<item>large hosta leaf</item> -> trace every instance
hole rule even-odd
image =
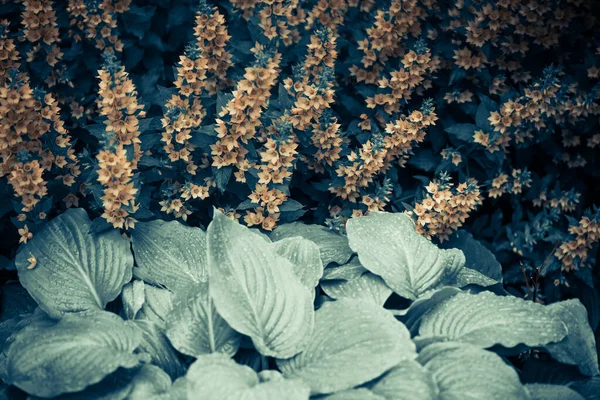
[[[464,256],[459,249],[441,250],[425,238],[417,233],[414,222],[409,216],[402,214],[380,213],[374,213],[368,216],[349,219],[346,225],[350,247],[357,252],[362,265],[371,272],[382,277],[388,286],[398,294],[409,299],[415,299],[428,290],[440,284],[452,281],[464,264]]]
[[[209,295],[208,285],[204,284],[190,291],[176,295],[173,310],[168,316],[166,322],[166,334],[177,350],[184,354],[195,357],[204,354],[219,352],[232,356],[236,353],[239,346],[241,336],[229,326],[225,320],[218,314]]]
[[[302,379],[309,385],[313,393],[330,393],[351,388],[376,378],[404,359],[412,359],[416,358],[415,345],[411,342],[408,330],[387,311],[374,303],[350,299],[342,299],[334,302],[326,303],[317,311],[315,326],[308,347],[301,353],[291,359],[278,360],[278,364],[285,377]]]
[[[8,376],[11,383],[31,394],[43,397],[52,397],[63,393],[76,392],[100,381],[119,367],[131,368],[139,364],[141,355],[133,354],[141,341],[141,335],[139,331],[126,323],[116,315],[102,311],[94,311],[82,314],[68,314],[55,324],[31,324],[18,333],[8,351]]]
[[[371,387],[372,392],[388,400],[410,400],[414,399],[425,400],[433,400],[437,399],[437,387],[430,373],[416,361],[412,360],[408,360],[401,363],[388,372]]]
[[[348,238],[343,235],[319,225],[309,225],[299,222],[292,222],[294,223],[285,224],[278,227],[272,232],[270,236],[273,241],[278,241],[286,238],[295,237],[302,237],[316,243],[320,250],[320,254],[324,267],[330,263],[334,262],[338,264],[344,264],[350,259],[353,253],[352,249],[348,246]]]
[[[215,216],[208,228],[209,290],[219,314],[237,331],[250,337],[257,349],[264,355],[286,358],[294,355],[303,350],[314,324],[314,313],[311,294],[303,285],[293,272],[293,266],[288,260],[276,254],[272,244],[263,241],[245,227],[229,219],[222,213],[215,211]]]
[[[320,257],[319,248],[313,241],[299,237],[290,237],[273,243],[276,253],[290,261],[293,267],[292,269],[294,273],[300,280],[305,287],[313,294],[314,290],[323,274],[323,264]]]
[[[598,356],[594,334],[588,323],[587,312],[585,308],[577,298],[548,305],[547,309],[566,324],[568,331],[568,336],[558,343],[550,343],[545,347],[555,359],[565,364],[578,365],[580,371],[586,375],[593,376],[599,374],[598,363]]]
[[[131,322],[142,332],[142,339],[138,351],[148,353],[151,358],[151,363],[156,365],[166,372],[172,379],[176,379],[185,373],[185,367],[180,359],[178,354],[159,325],[153,322],[145,320],[137,320]]]
[[[450,343],[436,343],[428,346],[422,350],[417,359],[431,375],[436,383],[440,400],[469,400],[467,399],[478,400],[484,399],[489,400],[528,400],[529,396],[525,388],[521,383],[515,370],[504,362],[499,356],[492,352],[484,350],[472,345],[448,342]]]
[[[489,292],[482,292],[478,294],[473,294],[462,292],[439,304],[428,314],[423,317],[419,329],[419,334],[422,338],[439,337],[455,341],[472,343],[483,348],[487,348],[497,344],[510,348],[522,343],[529,346],[538,346],[562,340],[567,335],[567,329],[564,323],[543,305],[511,296],[499,296]]]
[[[379,276],[368,272],[358,277],[350,280],[329,280],[321,283],[321,287],[326,294],[333,299],[350,298],[361,299],[375,302],[378,306],[383,306],[387,299],[392,293],[392,291]]]
[[[206,233],[200,229],[186,226],[176,221],[167,222],[156,220],[151,222],[136,224],[136,228],[132,233],[132,243],[137,267],[134,270],[134,275],[140,279],[152,284],[165,287],[173,291],[180,289],[185,290],[202,282],[206,282],[208,278],[207,263]]]
[[[89,233],[91,222],[83,209],[70,209],[51,221],[25,245],[20,248],[16,258],[16,263],[21,283],[38,303],[43,310],[53,317],[58,318],[65,313],[101,309],[109,302],[117,297],[126,283],[131,280],[133,261],[129,243],[117,230],[94,234]],[[37,260],[35,267],[30,268],[30,258]]]
[[[309,396],[309,388],[298,380],[276,379],[262,383],[257,373],[249,367],[237,364],[226,356],[221,354],[201,355],[190,368],[186,376],[188,400],[257,400],[276,399],[307,400]]]

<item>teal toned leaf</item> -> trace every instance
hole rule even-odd
[[[382,277],[386,284],[399,295],[409,299],[415,299],[428,290],[438,285],[453,279],[464,264],[464,257],[459,249],[443,250],[439,249],[427,239],[417,233],[412,219],[404,214],[380,213],[373,213],[368,216],[349,219],[346,226],[349,239],[350,247],[357,252],[361,263],[367,270]]]
[[[598,363],[598,356],[594,334],[588,323],[587,312],[585,308],[578,299],[572,299],[548,305],[547,308],[556,318],[562,320],[568,329],[567,337],[557,343],[550,343],[545,347],[555,359],[563,363],[578,366],[581,373],[591,376],[599,374]]]
[[[142,307],[145,301],[145,293],[144,282],[140,280],[134,280],[123,287],[121,295],[123,306],[123,313],[127,319],[134,319],[139,311]]]
[[[207,262],[206,233],[199,228],[188,227],[176,221],[167,222],[156,220],[149,222],[135,224],[136,228],[132,233],[132,242],[136,263],[133,273],[138,278],[158,286],[163,286],[173,291],[190,287],[208,281]]]
[[[585,400],[585,398],[575,391],[565,386],[546,384],[527,384],[526,387],[531,396],[531,400]]]
[[[165,321],[169,314],[173,308],[173,298],[174,296],[172,292],[166,289],[157,288],[150,285],[144,285],[145,301],[137,315],[138,319],[148,320],[156,323],[163,328],[165,327]]]
[[[116,229],[99,234],[89,234],[91,223],[84,209],[70,209],[51,221],[25,245],[20,247],[16,260],[16,265],[19,272],[19,280],[44,311],[57,319],[65,313],[101,309],[120,294],[122,287],[131,280],[133,261],[129,243]],[[38,262],[34,268],[29,268],[31,256]]]
[[[359,277],[347,281],[343,280],[339,280],[325,281],[321,283],[321,287],[326,294],[333,299],[350,298],[359,299],[376,302],[374,303],[382,307],[392,293],[392,291],[379,276],[367,272]]]
[[[338,266],[331,266],[325,269],[323,275],[322,280],[350,280],[359,277],[366,272],[368,272],[360,263],[357,257],[353,257],[348,263]]]
[[[431,312],[423,317],[419,329],[420,338],[442,337],[448,340],[470,343],[485,348],[499,344],[505,347],[510,348],[522,343],[528,346],[538,346],[562,340],[567,335],[567,329],[564,323],[558,318],[546,307],[540,304],[509,296],[499,296],[489,292],[482,292],[478,294],[462,293],[458,294],[436,306]]]
[[[134,327],[127,325],[120,317],[107,312],[97,311],[75,315],[66,315],[54,325],[29,325],[17,334],[8,351],[8,372],[10,383],[31,394],[43,397],[52,397],[63,393],[76,392],[100,381],[119,367],[130,368],[137,366],[141,360],[140,355],[134,354],[134,350],[140,345],[141,335]]]
[[[161,369],[152,365],[144,365],[137,371],[132,380],[132,389],[127,398],[129,400],[146,400],[151,399],[155,396],[167,393],[171,386],[171,378]]]
[[[439,304],[445,301],[460,292],[462,291],[456,287],[446,286],[439,289],[430,291],[424,294],[416,300],[412,302],[410,306],[398,314],[403,315],[402,321],[407,327],[413,335],[417,334],[419,325],[422,317],[435,308]]]
[[[303,400],[309,398],[309,389],[299,380],[276,379],[262,384],[256,372],[247,366],[239,365],[225,355],[219,354],[201,355],[191,366],[186,376],[188,400],[238,400],[255,400],[278,399]]]
[[[240,335],[230,327],[227,323],[217,312],[209,295],[208,285],[204,284],[188,292],[176,295],[173,310],[168,316],[166,322],[166,334],[173,345],[181,353],[195,357],[204,354],[220,352],[230,356],[234,355],[239,347]]]
[[[376,394],[387,400],[408,400],[417,399],[422,400],[437,399],[437,386],[429,372],[417,362],[413,360],[407,360],[402,362],[384,375],[381,379],[377,380],[371,387],[371,391]]]
[[[344,299],[323,304],[316,314],[315,327],[307,348],[301,353],[290,359],[277,361],[280,369],[286,378],[300,378],[309,385],[313,393],[331,393],[351,388],[376,378],[405,359],[412,359],[416,358],[415,345],[411,342],[408,330],[387,311],[374,303],[350,299]]]
[[[479,286],[486,287],[494,285],[499,282],[473,269],[464,267],[458,273],[453,284],[458,287],[462,288],[468,285],[474,284]]]
[[[142,340],[138,348],[138,352],[144,352],[150,355],[151,359],[151,363],[163,369],[173,380],[185,373],[185,368],[176,351],[162,329],[155,322],[141,320],[131,321],[142,332]]]
[[[339,264],[344,264],[350,259],[353,253],[348,244],[348,238],[343,235],[319,225],[309,225],[298,222],[285,224],[278,227],[272,232],[270,236],[273,241],[278,241],[286,238],[299,236],[312,241],[319,247],[322,261],[325,267],[332,262]]]
[[[318,285],[319,281],[323,274],[323,264],[320,257],[319,247],[312,241],[299,237],[289,237],[273,243],[276,253],[290,261],[293,267],[292,269],[294,273],[300,280],[303,285],[312,293],[314,293],[314,288]]]
[[[215,216],[208,228],[209,290],[219,314],[237,331],[251,338],[258,351],[265,355],[283,358],[291,357],[303,350],[314,325],[314,313],[311,294],[302,284],[293,272],[293,265],[286,259],[276,254],[273,246],[258,237],[248,229],[215,210]]]
[[[417,359],[431,375],[436,384],[440,399],[479,400],[483,399],[490,400],[528,400],[529,396],[525,388],[521,383],[515,370],[504,362],[499,356],[492,352],[467,344],[449,342],[447,343],[436,343],[428,346],[422,350]]]
[[[488,277],[498,282],[502,282],[502,268],[500,264],[496,259],[493,253],[478,241],[473,238],[472,234],[463,230],[459,230],[450,236],[449,240],[443,242],[439,247],[446,249],[457,248],[463,252],[466,260],[465,267],[475,270]]]

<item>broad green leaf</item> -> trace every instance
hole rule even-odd
[[[387,373],[373,384],[370,388],[373,393],[387,400],[410,400],[414,399],[425,400],[433,400],[437,399],[437,386],[429,372],[417,362],[413,360],[407,360],[402,362]]]
[[[411,304],[408,308],[397,314],[403,315],[402,320],[406,327],[410,330],[411,334],[416,335],[418,331],[421,318],[433,309],[439,304],[445,301],[460,292],[462,291],[456,287],[448,286],[436,290],[432,290],[424,294],[414,301]]]
[[[367,270],[382,277],[386,284],[399,295],[409,299],[415,299],[433,287],[453,280],[458,272],[464,266],[464,256],[461,251],[456,249],[444,250],[439,249],[427,239],[417,233],[412,219],[404,214],[380,213],[373,213],[368,216],[349,219],[346,226],[350,247],[357,252],[361,263]]]
[[[112,230],[98,234],[89,234],[91,223],[84,209],[70,209],[51,221],[25,245],[20,247],[16,260],[16,265],[19,272],[19,280],[44,311],[54,318],[60,318],[64,313],[103,309],[107,303],[115,299],[120,293],[123,286],[131,280],[133,260],[128,241],[121,236],[117,230]],[[32,256],[37,262],[34,268],[29,268]]]
[[[208,228],[209,291],[218,312],[233,329],[250,337],[257,349],[264,355],[285,358],[293,356],[303,350],[314,324],[314,313],[311,294],[294,274],[292,264],[286,259],[276,254],[273,245],[258,238],[246,228],[215,210],[215,216]]]
[[[140,332],[115,315],[104,311],[96,311],[83,314],[68,314],[52,326],[31,324],[18,333],[8,351],[8,374],[10,383],[31,394],[43,397],[51,397],[66,393],[79,391],[100,381],[119,367],[130,368],[137,366],[145,357],[133,353],[142,340]]]
[[[368,272],[360,263],[357,257],[353,257],[348,263],[338,266],[331,266],[325,269],[321,280],[350,280],[359,277],[366,272]]]
[[[161,328],[165,329],[165,321],[169,314],[173,308],[173,298],[174,296],[172,292],[166,289],[157,288],[150,285],[144,285],[145,301],[137,315],[138,319],[148,320],[157,323]]]
[[[287,224],[281,225],[274,230],[270,236],[274,242],[291,237],[302,237],[312,241],[319,247],[321,259],[324,267],[333,262],[341,265],[347,262],[354,253],[348,244],[348,238],[343,235],[319,225],[309,225],[299,222],[294,222]]]
[[[497,284],[499,282],[481,273],[476,270],[470,268],[464,267],[457,274],[455,280],[451,283],[455,286],[463,288],[469,285],[473,284],[485,287],[491,286]]]
[[[124,316],[128,319],[135,319],[138,312],[142,307],[145,301],[145,294],[144,281],[138,280],[134,280],[123,287],[121,295],[121,299],[123,304],[123,312]]]
[[[137,371],[132,380],[132,389],[127,398],[129,400],[145,400],[152,399],[156,396],[167,393],[171,386],[171,378],[161,369],[152,365],[144,365]]]
[[[292,269],[294,273],[300,280],[303,285],[313,294],[314,290],[323,274],[323,264],[320,257],[319,247],[313,242],[307,239],[300,237],[289,237],[273,243],[276,253],[290,261],[292,265]]]
[[[528,400],[529,396],[525,388],[521,383],[515,370],[504,362],[499,356],[492,352],[467,344],[448,342],[446,343],[435,343],[424,348],[417,359],[431,375],[436,384],[440,400],[479,400],[483,399],[490,400]]]
[[[151,363],[163,369],[173,380],[185,374],[185,368],[176,351],[162,329],[156,323],[145,320],[136,320],[131,322],[142,332],[142,340],[138,348],[138,352],[144,352],[150,355],[151,359]]]
[[[478,294],[473,294],[462,292],[439,304],[428,314],[423,317],[419,329],[420,338],[442,337],[448,340],[470,343],[485,348],[499,344],[505,347],[510,348],[522,343],[528,346],[539,346],[562,340],[567,335],[567,329],[564,323],[558,318],[546,307],[540,304],[510,296],[499,296],[489,292],[482,292]]]
[[[352,299],[343,299],[324,304],[316,313],[315,328],[310,339],[308,347],[301,353],[290,359],[276,361],[281,371],[287,378],[300,378],[310,386],[312,393],[326,394],[348,389],[376,378],[405,359],[412,359],[416,358],[415,345],[411,342],[408,330],[387,311],[374,303]]]
[[[472,269],[498,282],[502,282],[502,268],[500,264],[496,259],[493,253],[473,237],[471,233],[463,230],[458,230],[447,240],[440,244],[440,247],[446,249],[457,248],[463,252],[466,260],[465,267]]]
[[[531,396],[531,400],[585,400],[585,398],[575,391],[565,386],[546,384],[527,384],[526,387]]]
[[[594,334],[588,323],[587,312],[585,308],[578,299],[572,299],[548,305],[547,308],[556,318],[562,320],[568,329],[568,334],[564,339],[557,343],[550,343],[546,345],[546,348],[555,359],[563,363],[578,366],[581,373],[591,376],[599,374],[598,363],[598,356]]]
[[[360,299],[368,301],[372,301],[379,306],[383,306],[387,299],[392,293],[392,291],[379,276],[368,272],[358,277],[350,280],[339,280],[323,281],[320,286],[326,294],[333,299],[350,298]]]
[[[168,316],[166,322],[166,335],[177,350],[184,354],[195,357],[204,354],[219,352],[232,356],[236,353],[240,342],[240,335],[230,327],[227,323],[217,312],[209,295],[208,284],[204,284],[185,293],[178,294],[175,299],[175,303],[172,311]]]
[[[192,364],[186,376],[187,384],[187,400],[235,400],[239,399],[248,400],[283,399],[298,400],[307,400],[309,396],[309,388],[298,380],[277,379],[263,383],[259,380],[259,375],[249,367],[237,364],[228,357],[222,354],[215,353],[208,355],[202,355]]]
[[[159,220],[149,222],[138,223],[132,233],[132,242],[136,264],[133,272],[136,277],[154,285],[165,287],[175,292],[180,289],[185,290],[202,282],[206,282],[208,278],[207,261],[206,233],[199,228],[189,227],[175,221],[167,222]]]

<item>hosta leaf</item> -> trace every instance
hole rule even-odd
[[[482,292],[478,294],[473,294],[462,292],[439,304],[428,314],[423,317],[419,329],[420,338],[437,337],[442,337],[453,341],[466,342],[485,348],[499,344],[505,347],[510,348],[522,343],[528,346],[538,346],[562,340],[568,334],[565,324],[543,305],[511,296],[499,296],[489,292]]]
[[[250,337],[257,349],[264,355],[285,358],[293,356],[303,350],[314,324],[314,313],[311,294],[294,274],[292,264],[286,259],[276,254],[272,244],[263,241],[245,227],[231,220],[221,213],[215,210],[215,216],[208,228],[208,242],[210,294],[220,315],[237,331]]]
[[[116,298],[125,284],[131,280],[133,260],[128,241],[121,236],[117,230],[112,230],[98,234],[89,234],[91,223],[84,209],[70,209],[51,221],[25,245],[20,248],[16,258],[16,263],[20,281],[44,311],[57,319],[65,313],[101,309],[109,302]],[[37,261],[36,266],[30,269],[30,260],[33,256]]]
[[[177,350],[184,354],[196,357],[200,355],[216,352],[220,352],[230,356],[234,355],[239,347],[240,335],[230,327],[227,323],[217,312],[209,295],[208,285],[204,284],[186,293],[177,294],[172,312],[168,316],[166,322],[166,335]]]
[[[357,257],[353,257],[348,263],[338,266],[333,267],[329,267],[325,269],[323,275],[322,280],[350,280],[359,277],[366,272],[368,272],[360,263]]]
[[[408,360],[402,362],[384,375],[381,379],[377,380],[371,387],[371,391],[376,394],[387,400],[410,400],[414,399],[425,400],[432,400],[437,399],[437,387],[430,373],[422,366],[417,362],[413,360]]]
[[[585,398],[575,391],[565,386],[546,384],[529,384],[525,386],[529,392],[531,396],[531,400],[585,400]]]
[[[299,236],[312,241],[319,247],[321,257],[324,267],[333,262],[339,264],[343,264],[347,262],[354,253],[348,244],[348,238],[343,235],[319,225],[309,225],[299,222],[292,222],[294,223],[285,224],[278,227],[272,232],[270,236],[273,241],[278,241],[286,238]]]
[[[388,286],[398,294],[409,299],[415,299],[428,290],[440,284],[453,279],[464,264],[464,257],[459,250],[440,250],[428,240],[416,232],[414,222],[409,216],[402,214],[380,213],[374,213],[368,216],[349,219],[347,223],[347,229],[350,247],[357,252],[361,263],[366,269],[375,274],[381,276]]]
[[[348,389],[374,379],[404,359],[412,359],[416,358],[415,347],[411,341],[408,330],[387,311],[374,303],[349,299],[344,299],[324,304],[316,313],[315,328],[310,339],[308,347],[301,353],[290,359],[277,361],[284,376],[291,378],[302,378],[310,387],[312,392],[325,394]]]
[[[123,313],[126,319],[135,319],[138,312],[142,307],[145,301],[145,294],[144,281],[136,280],[131,282],[124,286],[121,294],[121,298],[123,305]]]
[[[484,287],[492,286],[499,282],[481,273],[476,270],[470,268],[464,267],[458,273],[453,284],[458,287],[462,288],[472,284],[478,285]]]
[[[562,320],[567,327],[568,331],[567,337],[557,343],[550,343],[545,347],[555,359],[563,363],[578,366],[581,373],[591,376],[597,375],[600,372],[598,368],[598,356],[594,334],[588,323],[587,312],[585,308],[578,299],[572,299],[548,305],[547,309],[554,314],[556,318]]]
[[[144,400],[153,399],[155,396],[167,393],[171,386],[171,378],[161,369],[152,365],[143,365],[136,373],[132,380],[132,389],[127,398],[129,400]]]
[[[138,278],[158,286],[163,286],[173,291],[180,289],[184,290],[189,287],[208,281],[207,262],[206,233],[199,228],[189,227],[175,221],[167,222],[159,220],[149,222],[138,223],[132,233],[132,243],[137,267],[133,271],[134,275]]]
[[[17,334],[8,351],[8,372],[10,383],[31,394],[43,397],[51,397],[64,393],[75,392],[100,381],[119,367],[132,368],[139,364],[141,357],[133,352],[141,342],[141,333],[115,315],[104,311],[96,311],[83,314],[71,315],[67,314],[59,321],[53,325],[29,325]]]
[[[320,257],[319,247],[313,241],[299,237],[289,237],[273,243],[276,253],[290,261],[293,267],[292,269],[294,273],[300,280],[303,285],[313,294],[314,290],[323,274],[323,264]]]
[[[174,296],[172,292],[166,289],[157,288],[150,285],[144,285],[145,300],[140,310],[137,315],[138,319],[148,320],[157,323],[161,328],[165,328],[165,321],[169,314],[173,308],[173,298]]]
[[[142,340],[138,348],[138,352],[144,352],[150,355],[151,359],[151,363],[163,369],[173,380],[185,373],[185,368],[177,353],[169,340],[161,328],[155,322],[141,320],[131,321],[142,332]]]
[[[440,399],[444,400],[448,399],[475,400],[504,400],[509,399],[514,400],[529,399],[526,389],[520,382],[516,371],[508,365],[495,353],[467,344],[449,342],[447,343],[435,343],[424,348],[417,359],[431,375],[436,384]]]
[[[191,366],[186,376],[187,384],[187,400],[235,400],[239,399],[248,400],[282,399],[299,400],[307,400],[309,396],[309,388],[298,380],[276,379],[272,381],[261,383],[258,374],[249,367],[236,364],[233,360],[222,354],[201,355]]]
[[[408,309],[402,310],[403,316],[402,321],[411,332],[411,334],[416,335],[417,333],[421,318],[433,309],[439,304],[445,301],[460,292],[462,291],[456,287],[446,286],[439,289],[430,291],[424,294],[413,302],[411,304]]]
[[[387,299],[392,293],[392,291],[379,276],[368,272],[352,280],[337,280],[325,281],[321,283],[321,287],[326,294],[333,299],[350,298],[360,299],[368,301],[372,301],[379,306],[383,306]]]
[[[466,260],[465,267],[475,270],[488,277],[498,282],[502,282],[502,268],[500,264],[496,259],[493,253],[478,241],[473,238],[472,234],[463,230],[459,230],[450,236],[449,240],[443,242],[439,247],[446,249],[456,248],[461,250],[464,254]]]

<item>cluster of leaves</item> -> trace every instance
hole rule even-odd
[[[467,257],[492,251],[501,265],[492,277],[512,295],[545,304],[576,298],[585,306],[594,332],[600,323],[598,251],[600,235],[599,184],[600,46],[597,3],[581,0],[305,0],[224,0],[0,0],[0,276],[2,283],[16,278],[14,259],[20,244],[33,240],[56,218],[72,207],[82,207],[93,221],[91,233],[101,233],[117,226],[135,239],[151,221],[184,221],[191,226],[208,226],[214,206],[243,224],[275,232],[296,221],[326,225],[344,235],[348,218],[383,210],[410,214],[419,225],[417,230],[444,248],[464,248]],[[400,295],[413,299],[417,294],[386,281]]]
[[[0,325],[4,345],[0,365],[3,396],[38,398],[84,399],[382,399],[583,399],[599,393],[597,349],[584,306],[576,299],[546,306],[510,295],[502,289],[500,268],[492,254],[472,243],[462,249],[440,249],[416,232],[414,221],[404,214],[380,213],[349,219],[346,236],[317,225],[283,224],[269,236],[235,222],[218,211],[206,230],[166,221],[141,222],[129,240],[113,229],[100,233],[91,232],[92,223],[83,209],[71,209],[53,220],[16,254],[20,282],[8,285],[2,296],[7,309]]]

